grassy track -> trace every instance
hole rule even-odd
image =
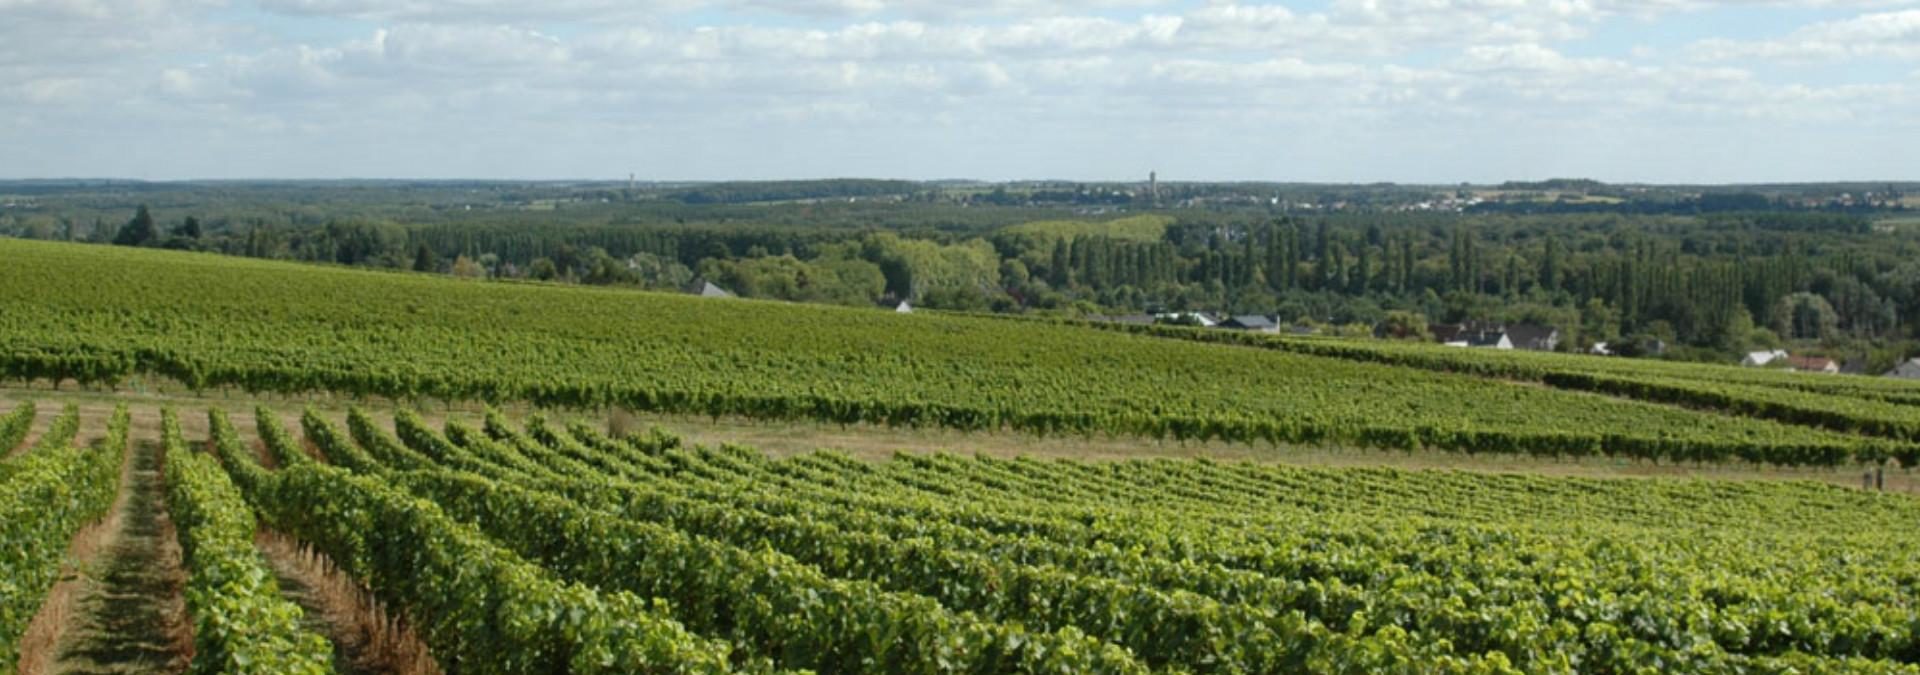
[[[181,566],[181,556],[164,504],[159,449],[150,442],[138,442],[132,446],[132,468],[123,489],[129,491],[117,520],[120,527],[109,535],[109,542],[86,586],[50,670],[54,673],[96,674],[177,673],[187,669],[191,649],[190,627],[181,592],[186,575]]]

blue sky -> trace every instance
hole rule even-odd
[[[0,177],[250,178],[361,177],[743,179],[827,177],[1133,179],[1155,169],[1166,179],[1442,183],[1575,176],[1615,181],[1724,182],[1918,178],[1911,157],[1920,156],[1920,0],[1337,0],[1291,3],[1130,0],[663,0],[0,0]]]

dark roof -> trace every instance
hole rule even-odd
[[[1504,331],[1494,330],[1485,330],[1465,334],[1459,339],[1464,339],[1469,346],[1476,347],[1486,347],[1498,345],[1502,338],[1508,336]]]
[[[1429,332],[1440,342],[1471,341],[1475,335],[1490,333],[1494,334],[1497,343],[1497,335],[1505,332],[1505,326],[1492,322],[1472,321],[1455,324],[1429,324]]]
[[[1514,324],[1506,327],[1506,333],[1516,348],[1547,349],[1549,341],[1557,340],[1558,332],[1555,327],[1532,324]]]
[[[1259,315],[1238,315],[1220,323],[1220,327],[1253,330],[1272,330],[1277,328],[1277,324],[1267,317]]]
[[[1903,362],[1896,366],[1893,370],[1888,372],[1885,376],[1907,379],[1920,379],[1920,358],[1914,358]]]

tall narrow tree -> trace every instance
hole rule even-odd
[[[135,215],[119,232],[114,239],[113,244],[124,246],[142,246],[154,240],[157,235],[154,219],[151,215],[147,206],[143,204],[138,207]]]

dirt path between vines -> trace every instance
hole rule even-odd
[[[103,549],[81,582],[78,598],[51,662],[44,672],[62,674],[180,673],[186,669],[192,657],[192,629],[181,592],[187,579],[172,523],[166,514],[160,451],[156,443],[145,441],[133,444],[130,470]]]
[[[63,568],[60,580],[49,590],[46,600],[31,620],[20,641],[20,660],[17,671],[23,675],[40,675],[47,672],[55,657],[55,649],[71,624],[80,594],[86,587],[114,533],[121,529],[130,493],[128,486],[132,478],[133,456],[128,452],[123,462],[115,500],[104,518],[81,529],[75,536],[68,550],[68,565]],[[94,447],[95,452],[105,451]]]
[[[278,581],[282,594],[304,610],[304,622],[308,629],[326,637],[334,646],[334,667],[341,675],[438,675],[442,673],[422,640],[322,555],[305,548],[292,538],[262,529],[256,537],[256,547],[263,553]]]

